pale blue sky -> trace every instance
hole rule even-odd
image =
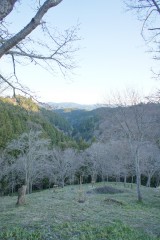
[[[122,0],[111,0],[113,1],[103,0],[99,1],[93,0],[82,1],[74,0],[64,0],[60,5],[50,11],[45,19],[52,23],[52,25],[61,29],[67,28],[74,25],[79,21],[81,23],[79,34],[82,38],[80,43],[81,48],[77,54],[77,62],[79,67],[73,71],[75,73],[66,79],[60,74],[52,75],[39,67],[33,66],[22,67],[19,71],[19,76],[22,82],[30,88],[36,91],[41,101],[64,102],[73,102],[91,104],[95,104],[103,102],[106,97],[113,91],[122,91],[127,87],[143,90],[144,94],[148,94],[158,87],[160,83],[155,81],[152,77],[151,69],[156,63],[152,60],[152,56],[145,52],[148,50],[140,34],[141,28],[141,23],[137,20],[135,15],[131,12],[125,12],[125,8]],[[17,13],[10,17],[17,20],[14,29],[19,28],[19,24],[25,25],[25,21],[27,22],[30,18],[27,8],[30,1],[27,1],[27,5],[21,12],[17,6]]]

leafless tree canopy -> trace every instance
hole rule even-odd
[[[54,15],[54,8],[62,2],[62,0],[57,0],[35,1],[33,6],[36,12],[32,17],[28,23],[21,30],[16,33],[11,32],[7,21],[8,15],[15,10],[15,6],[18,10],[20,4],[24,4],[24,1],[12,0],[2,0],[0,3],[0,57],[1,61],[6,60],[10,61],[10,70],[8,74],[4,73],[1,69],[0,74],[0,89],[1,93],[7,89],[8,87],[13,89],[15,95],[15,90],[19,90],[23,92],[28,93],[28,89],[26,89],[20,84],[17,72],[16,71],[17,64],[27,64],[31,63],[37,65],[39,65],[46,69],[50,71],[54,71],[57,66],[64,75],[66,70],[70,70],[75,67],[75,63],[73,61],[73,55],[77,49],[73,45],[74,42],[78,40],[77,34],[78,26],[67,29],[63,34],[54,28],[48,27],[47,23],[43,19],[44,15],[48,12],[48,10],[52,9]],[[41,34],[32,34],[37,27]],[[35,35],[41,36],[41,39],[40,39]]]

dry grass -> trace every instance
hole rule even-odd
[[[143,231],[150,236],[160,236],[160,192],[156,192],[155,189],[151,189],[144,187],[142,188],[144,200],[143,203],[138,203],[136,199],[136,192],[135,185],[132,190],[129,186],[124,188],[123,184],[116,185],[109,183],[106,186],[121,190],[121,192],[112,194],[111,193],[105,194],[97,194],[95,190],[93,194],[87,194],[87,192],[92,190],[91,186],[88,184],[82,186],[85,195],[84,197],[85,201],[81,203],[78,202],[78,186],[67,186],[62,189],[57,189],[56,192],[52,190],[46,190],[41,192],[37,192],[26,196],[26,206],[15,207],[17,197],[0,197],[0,231],[3,232],[16,227],[25,229],[30,232],[37,230],[40,231],[45,238],[41,239],[82,239],[79,237],[75,238],[67,237],[71,231],[75,228],[75,232],[82,228],[81,226],[87,225],[99,227],[103,227],[110,226],[116,222],[119,222],[137,230]],[[104,186],[101,184],[96,184],[96,188]],[[64,237],[62,231],[64,229]],[[61,235],[57,234],[61,231]],[[87,238],[91,240],[95,238]]]

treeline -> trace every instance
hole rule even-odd
[[[66,184],[75,184],[79,183],[81,177],[85,183],[90,182],[94,183],[97,181],[109,181],[109,180],[118,182],[123,181],[125,185],[128,183],[137,183],[137,166],[135,160],[136,155],[133,153],[129,143],[127,140],[114,140],[107,142],[94,142],[91,146],[84,150],[80,150],[73,148],[67,148],[63,149],[57,146],[50,146],[50,140],[44,137],[43,133],[38,129],[33,128],[28,132],[21,135],[16,139],[7,144],[5,151],[1,152],[0,161],[0,194],[14,194],[22,184],[27,185],[27,192],[32,194],[32,190],[40,190],[52,187],[56,185],[63,187]],[[150,187],[153,181],[155,185],[159,186],[160,180],[160,150],[157,145],[146,142],[140,150],[139,148],[139,168],[141,176],[143,176],[143,183],[148,187]],[[137,143],[133,143],[134,151],[137,146]]]

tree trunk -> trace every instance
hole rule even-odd
[[[160,184],[160,176],[158,176],[160,175],[156,176],[156,186],[157,188]]]
[[[25,198],[27,186],[25,185],[22,186],[22,187],[18,189],[18,199],[16,204],[19,205],[24,205],[25,203]]]
[[[106,179],[107,177],[107,183],[109,181],[109,177],[107,173]]]
[[[138,202],[142,202],[142,197],[140,188],[141,184],[140,185],[141,180],[141,176],[139,176],[141,175],[137,176],[137,192]]]
[[[29,192],[31,195],[32,191],[32,185],[33,187],[32,181],[30,181],[29,186]]]
[[[116,177],[116,185],[119,181],[120,183],[120,176],[118,174]]]
[[[131,190],[133,188],[134,176],[132,174],[131,181]]]
[[[25,172],[25,185],[27,186],[26,191],[27,194],[29,194],[29,180],[27,168],[26,166],[25,169],[26,167]]]
[[[126,186],[127,178],[125,174],[124,179],[124,188]]]
[[[96,178],[94,174],[91,176],[91,182],[93,188],[96,182]]]
[[[11,194],[13,197],[14,191],[14,183],[12,183],[11,190]]]
[[[27,179],[27,181],[25,183],[26,187],[27,185],[26,192],[28,194],[29,194],[30,184],[29,183],[29,179]]]
[[[60,186],[63,188],[64,188],[65,182],[63,178],[60,182]]]
[[[148,174],[147,183],[146,182],[146,187],[150,187],[151,183],[151,176],[152,175]]]
[[[132,185],[134,181],[134,176],[132,174],[131,181]]]
[[[139,203],[140,202],[142,202],[142,197],[140,189],[141,183],[141,174],[138,172],[136,175],[137,191],[137,195]]]
[[[102,177],[102,182],[105,186],[105,178],[103,174]]]
[[[141,177],[140,166],[139,153],[139,149],[137,149],[136,152],[136,156],[134,157],[136,157],[135,161],[136,165],[136,179],[137,193],[137,197],[139,202],[142,202],[142,197],[140,188],[141,184]]]

